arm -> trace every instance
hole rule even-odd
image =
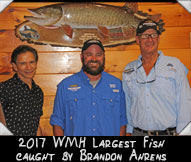
[[[54,105],[53,112],[50,118],[50,123],[53,127],[53,134],[56,136],[63,136],[64,134],[64,126],[65,112],[64,110],[65,106],[63,98],[64,94],[63,93],[63,89],[65,88],[59,87],[58,87],[56,95],[54,102]]]
[[[2,122],[6,127],[6,123],[4,114],[3,109],[1,103],[0,104],[0,122]]]
[[[64,136],[64,130],[59,126],[55,125],[54,124],[53,129],[54,136]]]
[[[121,126],[120,129],[120,136],[126,136],[126,126]]]
[[[123,90],[125,94],[126,109],[127,118],[128,122],[127,126],[126,130],[127,128],[126,132],[127,132],[126,136],[131,136],[131,135],[133,131],[133,126],[131,126],[131,112],[130,108],[131,106],[130,102],[131,103],[129,95],[129,93],[126,83],[125,79],[125,75],[123,74],[122,78],[122,82]]]
[[[178,73],[177,78],[177,112],[177,133],[181,133],[180,132],[191,120],[191,92],[189,84],[186,73],[184,69],[183,63],[182,65],[181,63],[179,69],[177,73]]]
[[[42,131],[40,123],[41,123],[41,116],[40,118],[39,123],[37,131],[37,134],[35,135],[40,136],[45,136],[46,134]],[[41,91],[41,102],[40,100],[41,106],[41,112],[40,116],[44,115],[43,114],[43,110],[44,98],[44,94],[42,90]]]
[[[42,132],[40,125],[40,122],[38,128],[37,132],[37,136],[42,136],[43,135]]]
[[[127,120],[126,111],[125,96],[122,86],[121,89],[121,96],[120,111],[120,119],[121,117],[120,121],[121,119],[120,124],[120,136],[125,136],[126,134],[126,128]]]

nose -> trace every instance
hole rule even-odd
[[[31,68],[31,64],[30,63],[26,63],[26,69],[30,70]]]
[[[94,61],[98,60],[97,59],[96,55],[92,55],[92,60]]]
[[[149,35],[148,38],[149,41],[153,41],[153,37],[152,39],[151,35]]]

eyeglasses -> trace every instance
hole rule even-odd
[[[157,33],[153,33],[151,34],[140,34],[139,36],[143,39],[148,39],[149,37],[153,38],[157,38],[158,36],[158,34]]]
[[[138,68],[137,66],[136,73],[136,82],[140,84],[145,84],[154,82],[156,79],[155,67],[155,63],[154,66],[154,79],[149,81],[143,81],[141,77],[138,77],[138,75],[137,70],[143,66],[143,64],[141,64]]]

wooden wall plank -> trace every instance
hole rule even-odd
[[[161,38],[159,48],[162,49],[175,49],[173,48],[189,49],[190,47],[190,37],[191,27],[169,27],[171,28],[166,28],[166,30],[161,36]],[[14,31],[0,30],[0,42],[1,42],[0,46],[1,52],[12,52],[13,49],[17,46],[21,44],[28,44],[25,40],[23,43],[20,39],[16,38]],[[80,49],[79,48],[59,47],[55,47],[48,45],[41,45],[29,44],[33,47],[37,49],[38,49],[39,52],[55,51],[80,51]],[[131,44],[133,45],[122,45],[115,47],[110,48],[108,47],[105,49],[108,51],[114,51],[112,50],[119,51],[123,51],[127,50],[138,49],[138,46],[135,44]]]
[[[41,136],[53,136],[53,131],[52,127],[49,122],[51,120],[47,119],[41,119],[40,122],[40,128],[42,133]]]
[[[39,61],[38,66],[37,73],[73,73],[78,72],[81,68],[80,53],[82,52],[54,52],[52,53],[40,53],[39,56]],[[47,68],[48,67],[50,68]]]
[[[36,48],[39,54],[39,60],[37,73],[34,79],[37,84],[43,89],[44,95],[44,103],[43,110],[44,114],[41,118],[40,123],[42,135],[53,135],[52,127],[49,123],[50,117],[52,113],[57,84],[63,79],[80,70],[81,66],[80,55],[80,48],[59,47],[55,47],[48,45],[41,45],[29,44],[33,47]],[[188,76],[190,85],[191,85],[191,47],[190,43],[191,23],[191,15],[181,6],[177,3],[148,3],[138,2],[139,11],[140,10],[152,15],[160,13],[162,14],[162,18],[165,23],[165,27],[166,31],[162,34],[159,47],[163,51],[165,55],[177,57],[182,61],[189,70]],[[20,39],[16,38],[14,30],[15,26],[25,21],[23,15],[32,15],[26,10],[29,8],[36,8],[47,5],[54,4],[54,2],[48,3],[13,3],[0,14],[0,81],[6,80],[14,74],[10,64],[10,55],[14,48],[21,44],[28,44],[26,41],[22,42]],[[131,45],[122,45],[110,48],[105,48],[106,52],[106,62],[105,71],[121,79],[123,70],[128,62],[136,60],[140,53],[139,48],[135,43]],[[104,2],[104,3],[119,6],[124,6],[125,2],[119,3]]]
[[[151,15],[160,14],[158,13],[162,14],[162,17],[161,17],[164,21],[166,25],[166,27],[179,26],[191,26],[191,21],[184,21],[191,19],[191,14],[185,10],[182,6],[177,3],[162,3],[157,5],[154,3],[138,3],[138,9],[142,11],[147,13]],[[54,4],[56,3],[21,3],[17,4],[13,3],[6,9],[0,14],[0,22],[3,21],[7,21],[8,23],[9,24],[0,23],[0,28],[2,27],[5,29],[14,29],[16,25],[24,21],[25,21],[24,16],[25,15],[33,15],[26,9],[31,8],[36,8],[47,5]],[[102,3],[116,6],[124,6],[125,3],[121,2],[123,3]],[[168,10],[165,9],[168,8]]]
[[[37,84],[41,87],[45,95],[45,96],[50,95],[54,95],[56,94],[57,84],[65,78],[73,74],[55,74],[53,75],[36,75],[34,79]],[[115,76],[120,79],[122,79],[122,72],[108,72],[111,74]],[[6,80],[12,76],[10,75],[0,75],[0,82]],[[190,75],[189,73],[188,76],[190,77]],[[189,78],[189,79],[190,81],[191,79]],[[190,73],[190,71],[188,72]]]
[[[139,10],[141,10],[145,12],[151,14],[149,15],[153,15],[161,13],[162,15],[161,19],[163,19],[166,27],[173,27],[191,26],[191,21],[188,20],[191,20],[191,14],[186,10],[178,3],[170,4],[158,5],[154,5],[153,3],[151,4],[139,5]]]
[[[43,112],[43,116],[40,118],[45,119],[46,119],[50,117],[53,111],[53,108],[55,96],[53,95],[49,96],[45,96],[44,99]]]
[[[63,79],[73,74],[56,74],[54,75],[35,75],[34,79],[37,84],[41,87],[45,95],[55,95],[57,87],[57,84]],[[0,75],[0,82],[4,81],[12,77],[12,75]]]
[[[42,52],[44,53],[39,53],[39,59],[37,71],[37,74],[66,74],[78,72],[81,68],[80,52],[50,52],[46,53]],[[106,62],[105,71],[110,72],[122,72],[127,63],[128,63],[137,59],[140,53],[140,50],[127,50],[125,51],[106,51]],[[191,66],[191,61],[190,49],[164,49],[166,50],[162,50],[165,55],[170,56],[176,57],[181,60],[182,64],[183,63],[189,70]],[[0,53],[0,74],[5,73],[12,73],[12,69],[10,63],[10,58],[11,53]]]

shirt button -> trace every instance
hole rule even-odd
[[[93,131],[95,132],[96,130],[94,127]]]
[[[95,90],[91,91],[94,93],[95,93]]]
[[[72,116],[70,116],[70,120],[72,120]]]
[[[76,101],[77,101],[77,98],[73,99]]]
[[[112,99],[110,99],[110,102],[112,102]]]
[[[96,103],[94,102],[91,104],[95,106]]]
[[[94,120],[95,116],[95,115],[92,116]]]

